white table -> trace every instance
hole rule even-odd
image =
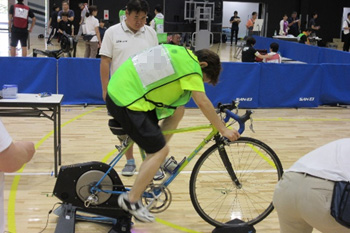
[[[52,120],[54,125],[54,169],[55,177],[57,177],[58,166],[61,165],[61,107],[61,103],[63,98],[63,94],[54,94],[48,97],[41,97],[37,94],[18,94],[16,99],[0,99],[0,116],[5,117],[35,117],[46,118]]]

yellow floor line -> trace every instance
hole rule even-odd
[[[158,218],[156,218],[156,222],[160,223],[167,226],[175,229],[178,230],[185,232],[192,233],[200,233],[200,232],[185,228],[169,222]]]
[[[22,168],[18,171],[17,170],[18,175],[14,176],[9,195],[8,205],[7,220],[9,232],[13,233],[17,233],[16,229],[15,210],[16,198],[17,190],[21,175],[20,175],[23,171],[26,165],[25,163]],[[74,118],[68,121],[61,125],[61,127],[63,127],[72,122],[88,114],[101,109],[104,109],[104,107],[97,107],[85,113],[81,114]],[[46,135],[37,143],[36,142],[35,146],[36,151],[49,137],[53,135],[53,130]]]

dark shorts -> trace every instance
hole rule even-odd
[[[17,47],[18,43],[19,40],[21,44],[21,47],[27,47],[28,31],[26,30],[24,31],[13,31],[11,34],[11,41],[10,46],[15,47]]]
[[[166,144],[165,139],[158,124],[158,120],[155,111],[141,112],[143,111],[133,111],[125,107],[120,107],[115,104],[107,94],[106,101],[106,105],[109,113],[113,116],[114,120],[118,122],[125,132],[125,133],[129,135],[132,140],[148,153],[154,153],[160,151]]]

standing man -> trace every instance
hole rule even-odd
[[[288,20],[289,34],[291,34],[295,36],[296,38],[300,33],[300,27],[301,23],[298,17],[297,16],[297,12],[293,11],[295,12],[292,12],[291,16]]]
[[[54,5],[52,9],[51,16],[48,24],[47,31],[48,31],[51,26],[52,29],[49,36],[47,41],[47,45],[54,45],[51,43],[51,39],[57,37],[58,30],[58,26],[57,19],[59,10],[59,6]]]
[[[10,45],[11,47],[10,54],[12,57],[16,57],[16,48],[18,44],[18,41],[20,41],[22,49],[22,57],[27,57],[27,42],[29,34],[32,30],[35,25],[36,19],[34,14],[32,10],[27,6],[23,4],[23,0],[17,0],[17,4],[11,6],[9,12],[9,19],[8,24],[11,35],[11,41]],[[32,22],[30,27],[28,31],[28,18],[32,18]]]
[[[162,13],[162,9],[160,5],[157,5],[154,10],[155,16],[151,22],[150,21],[150,26],[156,31],[159,44],[160,43],[167,43],[167,33],[164,33],[164,16]]]
[[[313,34],[315,34],[312,36],[316,36],[316,30],[317,32],[320,28],[321,27],[317,25],[316,20],[318,18],[318,14],[317,13],[314,13],[313,12],[312,17],[309,22],[309,26],[307,26],[313,30]]]
[[[234,11],[234,15],[230,18],[230,23],[232,24],[231,29],[231,44],[230,44],[232,47],[233,39],[233,35],[235,32],[235,45],[237,45],[238,37],[239,28],[239,24],[241,21],[237,11]]]
[[[276,186],[273,199],[273,203],[278,215],[281,233],[312,233],[314,228],[323,233],[349,233],[349,229],[337,222],[331,214],[331,206],[334,186],[336,181],[350,181],[350,138],[343,138],[345,139],[336,140],[316,149],[305,155],[293,164],[292,167],[285,171],[281,179]]]
[[[74,20],[75,15],[74,12],[74,11],[69,9],[69,5],[68,1],[64,0],[63,2],[62,0],[62,9],[63,10],[59,11],[57,20],[58,24],[62,19],[62,13],[65,12],[68,14],[68,19],[72,24]]]
[[[349,51],[350,37],[350,11],[347,15],[347,19],[343,22],[343,27],[342,25],[343,31],[343,40],[344,44],[343,47],[343,51],[347,51],[347,52]]]
[[[0,233],[5,232],[5,223],[4,200],[4,172],[14,172],[20,169],[23,165],[31,160],[35,152],[35,148],[33,142],[22,141],[14,142],[1,121],[0,119]]]
[[[252,18],[247,21],[246,26],[248,32],[248,36],[252,36],[253,34],[253,29],[255,21],[257,17],[257,12],[253,12],[252,14]]]
[[[88,7],[89,6],[85,3],[79,3],[79,5],[78,5],[81,10],[80,20],[79,25],[79,30],[77,35],[76,36],[76,37],[78,40],[80,35],[81,36],[83,32],[83,27],[85,23],[86,17],[86,13],[88,13],[89,12]]]
[[[125,14],[126,10],[126,7],[122,8],[119,12],[119,19],[121,24],[126,18],[126,14],[125,16],[126,12]]]
[[[106,30],[100,51],[101,58],[100,69],[100,75],[104,101],[107,93],[107,84],[108,86],[110,76],[118,69],[120,65],[124,62],[131,56],[148,48],[158,45],[157,33],[149,26],[145,25],[149,8],[148,2],[144,0],[130,0],[127,4],[125,13],[126,19],[120,23],[110,27]],[[132,147],[125,153],[127,162],[121,174],[125,176],[133,176],[136,170],[136,166],[133,154],[133,149]],[[161,180],[164,176],[162,172],[158,172],[159,178]]]

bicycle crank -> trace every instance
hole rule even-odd
[[[161,185],[151,185],[145,190],[145,194],[143,197],[143,201],[151,213],[159,213],[164,211],[170,206],[172,199],[172,195],[169,189],[168,188]]]

